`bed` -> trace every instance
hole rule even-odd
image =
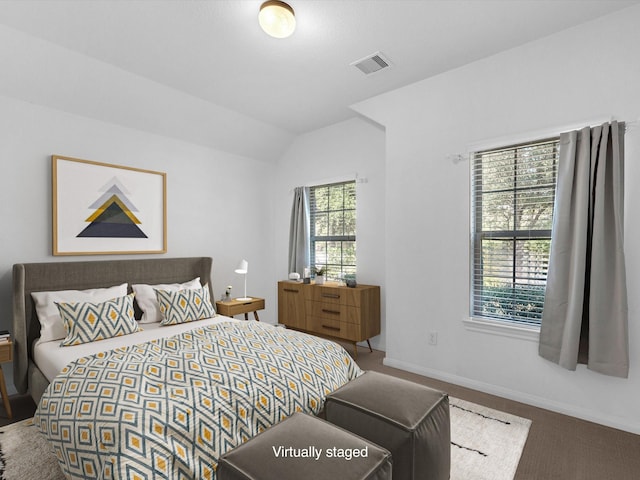
[[[205,257],[190,258],[14,264],[13,294],[15,351],[14,380],[19,393],[29,392],[38,405],[34,421],[49,440],[67,478],[112,478],[116,479],[179,478],[214,479],[217,458],[225,452],[298,411],[319,414],[327,394],[358,376],[361,372],[343,348],[332,342],[259,322],[240,321],[220,316],[164,327],[142,323],[142,331],[85,344],[60,347],[60,341],[43,342],[34,298],[48,292],[125,287],[127,295],[117,301],[134,309],[137,322],[142,313],[130,294],[132,285],[182,284],[200,277],[203,296],[213,299],[211,280],[212,259]],[[62,360],[43,354],[43,345],[50,350],[66,350]],[[69,302],[62,307],[75,307],[77,303]],[[78,348],[82,354],[66,353]]]

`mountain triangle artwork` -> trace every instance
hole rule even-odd
[[[142,224],[133,212],[138,211],[126,194],[129,193],[115,176],[99,191],[105,192],[89,207],[97,209],[85,221],[91,223],[76,236],[79,237],[135,238],[148,238],[138,225]]]

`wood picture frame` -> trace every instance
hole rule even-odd
[[[53,255],[145,254],[167,252],[166,191],[166,173],[56,155],[52,155]]]

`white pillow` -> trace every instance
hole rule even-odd
[[[138,323],[153,323],[160,322],[162,319],[160,308],[156,295],[155,290],[173,291],[177,291],[185,289],[197,289],[202,288],[200,281],[200,276],[190,281],[182,284],[159,284],[155,285],[139,284],[131,285],[135,294],[135,298],[143,314]]]
[[[88,302],[97,303],[102,302],[127,295],[127,282],[120,285],[106,288],[83,290],[70,290],[42,292],[32,292],[31,295],[35,302],[36,312],[41,326],[40,333],[40,342],[46,342],[56,340],[64,339],[67,334],[56,303]]]

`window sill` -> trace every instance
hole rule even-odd
[[[539,338],[540,328],[535,326],[514,325],[507,322],[503,322],[479,317],[465,317],[463,321],[465,328],[470,331],[503,336],[524,340],[538,342]]]

